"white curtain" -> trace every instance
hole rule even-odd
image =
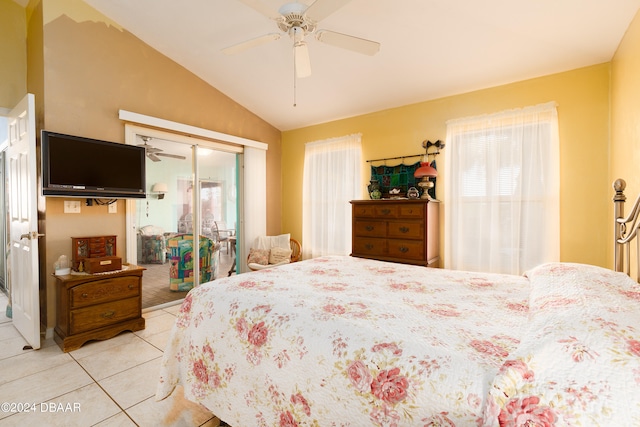
[[[241,215],[239,216],[241,223],[238,229],[238,240],[236,250],[236,256],[241,272],[249,271],[246,263],[248,252],[257,237],[266,235],[266,199],[267,195],[266,182],[266,150],[252,147],[245,147],[244,152],[244,167],[242,168],[244,175],[239,177],[243,196],[241,200]]]
[[[303,180],[303,239],[302,246],[304,259],[328,255],[348,255],[351,250],[352,226],[350,201],[361,196],[361,170],[362,164],[361,133],[342,137],[307,143],[305,149]]]
[[[559,260],[559,143],[556,105],[554,102],[482,116],[447,121],[447,128],[445,182],[445,267],[451,269],[519,274],[541,263]]]

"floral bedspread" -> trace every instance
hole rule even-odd
[[[488,395],[493,381],[510,354],[518,348],[527,325],[530,290],[529,280],[524,277],[434,269],[348,257],[324,257],[210,282],[192,290],[185,299],[165,351],[156,397],[163,400],[179,384],[183,384],[186,398],[200,403],[233,427],[274,426],[288,427],[299,426],[476,426],[482,424]],[[490,409],[498,411],[502,402],[496,399]]]
[[[530,310],[530,323],[520,345],[508,358],[493,381],[484,418],[484,426],[640,426],[640,286],[626,275],[597,267],[577,264],[545,264],[527,273],[531,281]]]

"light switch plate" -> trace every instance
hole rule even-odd
[[[108,205],[108,212],[111,213],[117,213],[117,202],[113,202]]]
[[[65,200],[64,203],[64,213],[80,213],[81,211],[81,206],[80,201],[70,200]]]

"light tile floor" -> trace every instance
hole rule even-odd
[[[0,406],[0,426],[98,426],[102,427],[131,426],[218,426],[221,422],[210,413],[195,405],[187,403],[174,393],[171,397],[159,402],[155,401],[155,390],[164,346],[180,306],[176,305],[143,313],[146,320],[146,329],[135,333],[125,332],[109,340],[90,342],[79,349],[65,354],[53,340],[45,340],[40,350],[22,350],[26,343],[5,314],[7,297],[0,291]],[[10,412],[11,409],[19,409],[25,404],[33,404],[34,412]],[[5,402],[14,405],[8,412]]]

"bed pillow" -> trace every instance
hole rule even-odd
[[[270,250],[269,260],[269,264],[277,264],[287,262],[289,262],[291,257],[292,251],[291,249],[287,249],[275,247]]]
[[[248,260],[248,264],[254,263],[252,264],[268,265],[270,256],[270,250],[266,249],[257,249],[251,248],[249,254]]]

